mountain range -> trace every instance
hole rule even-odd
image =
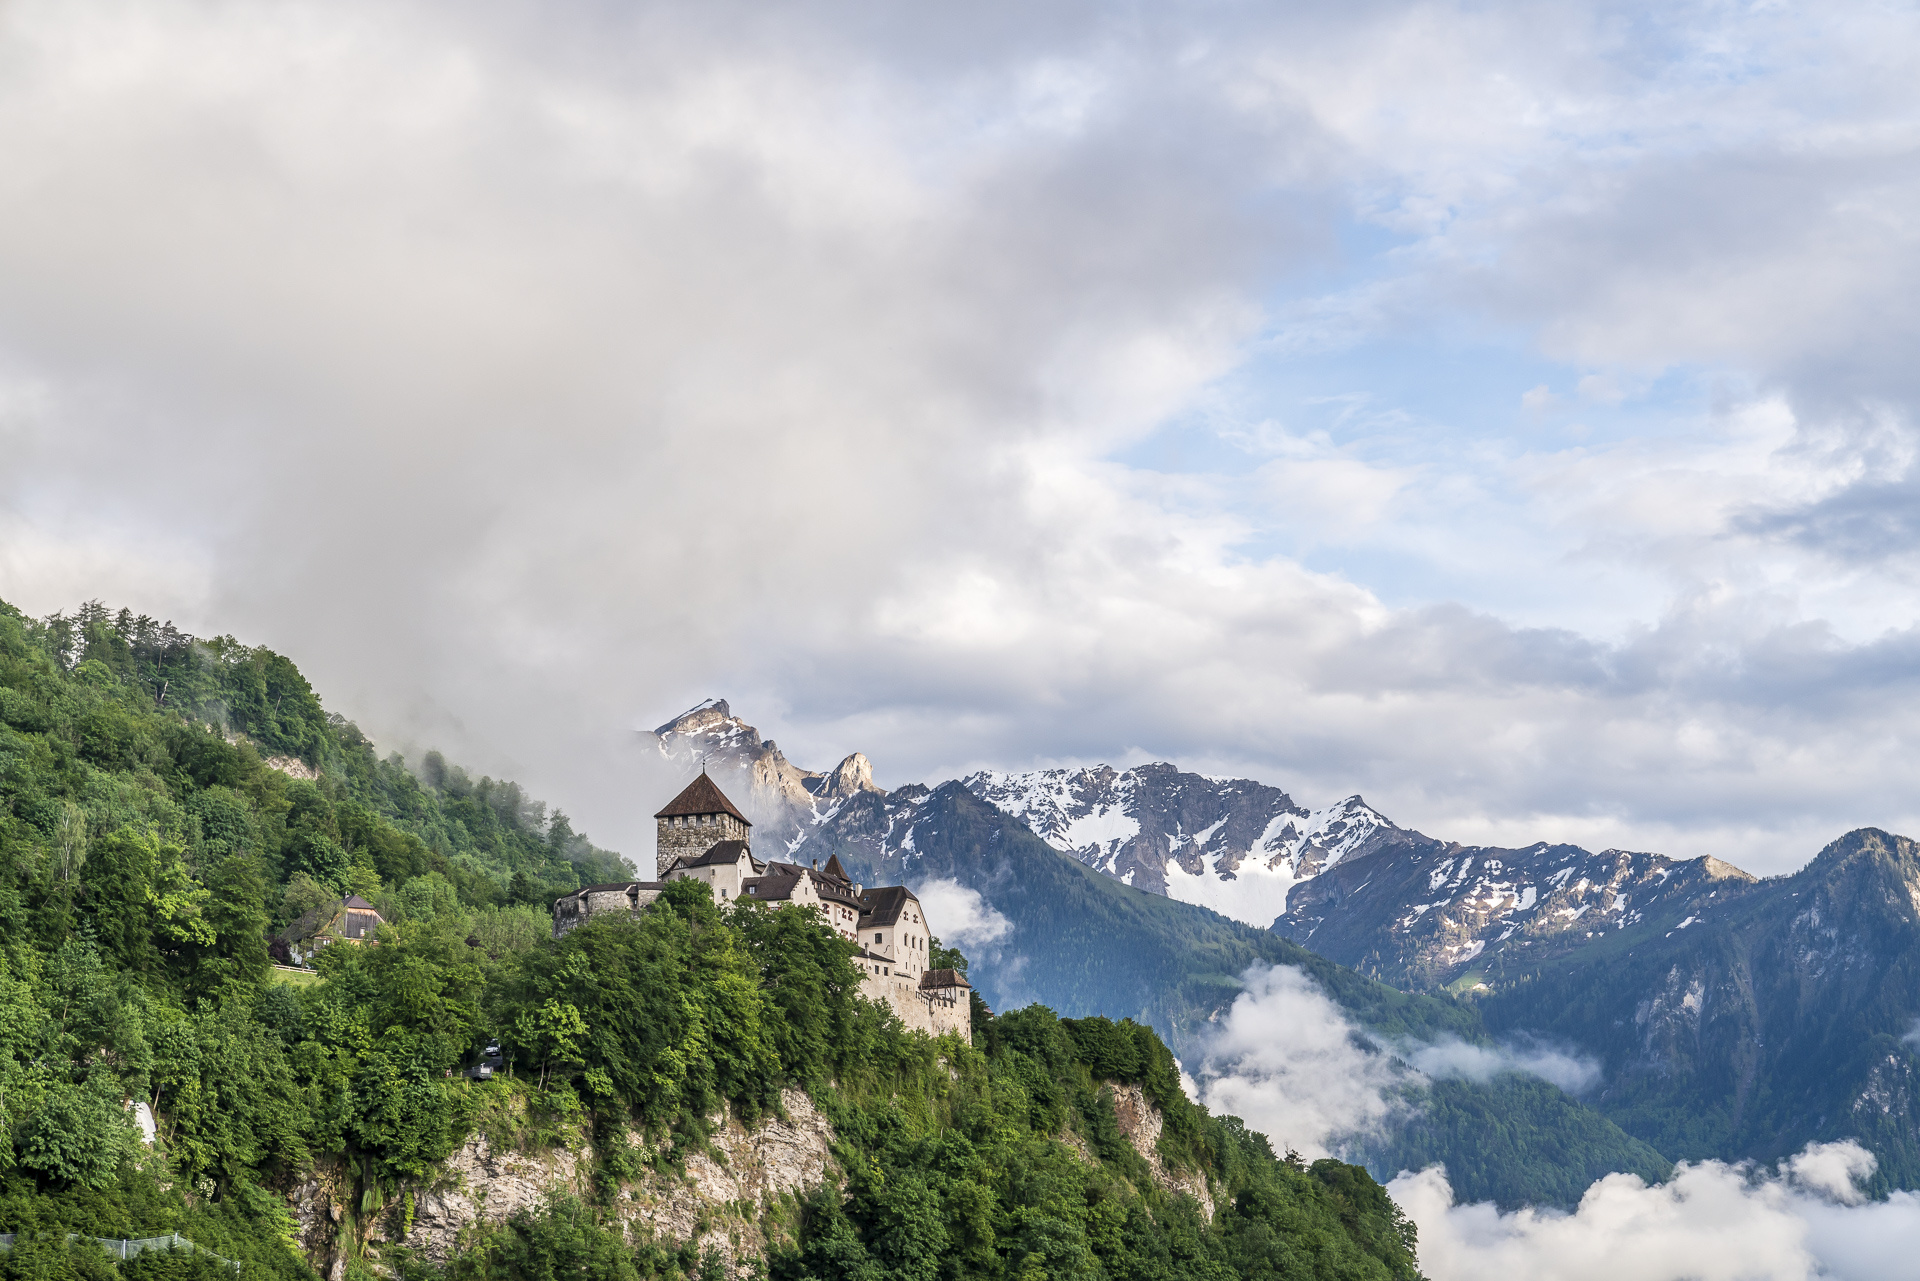
[[[1855,1137],[1876,1153],[1878,1188],[1920,1187],[1920,857],[1909,839],[1869,829],[1842,836],[1795,875],[1761,880],[1722,860],[1541,843],[1516,849],[1461,845],[1397,826],[1357,796],[1315,811],[1265,782],[1190,774],[1169,764],[969,775],[943,784],[880,791],[858,753],[824,774],[796,769],[717,700],[663,726],[654,736],[669,759],[695,760],[745,789],[749,813],[792,849],[834,853],[869,877],[956,884],[978,895],[987,924],[974,947],[992,960],[989,997],[1131,1016],[1158,1027],[1178,1052],[1191,1053],[1238,989],[1238,970],[1255,961],[1305,965],[1367,1027],[1417,1022],[1428,1032],[1453,1024],[1484,1036],[1545,1038],[1601,1067],[1584,1103],[1668,1159],[1778,1159],[1812,1140]],[[1342,976],[1371,978],[1403,1002],[1421,994],[1458,1000],[1446,1017],[1356,988]]]

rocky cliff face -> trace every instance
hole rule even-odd
[[[759,1223],[759,1211],[783,1194],[807,1192],[833,1176],[831,1126],[804,1092],[790,1089],[782,1093],[783,1116],[749,1129],[730,1119],[716,1122],[711,1140],[714,1155],[696,1153],[685,1161],[685,1177],[653,1173],[620,1188],[613,1211],[635,1241],[645,1237],[717,1250],[735,1276],[751,1275],[749,1261],[763,1257],[767,1243]],[[358,1230],[375,1252],[386,1243],[402,1244],[441,1266],[481,1227],[503,1222],[522,1209],[535,1209],[556,1194],[590,1195],[591,1159],[584,1142],[532,1151],[500,1143],[483,1131],[472,1134],[442,1166],[434,1185],[415,1196],[410,1223],[403,1204],[391,1204],[370,1223],[357,1230],[348,1211],[350,1200],[338,1171],[318,1171],[296,1190],[292,1200],[303,1249],[318,1273],[342,1278]],[[632,1134],[628,1140],[644,1147],[644,1136]]]
[[[1170,1167],[1157,1148],[1164,1126],[1163,1114],[1138,1084],[1114,1084],[1109,1087],[1112,1091],[1117,1126],[1121,1133],[1147,1163],[1157,1184],[1165,1191],[1192,1196],[1200,1203],[1204,1217],[1210,1221],[1214,1212],[1214,1198],[1205,1176],[1196,1170],[1176,1170]]]

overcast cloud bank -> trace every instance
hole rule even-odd
[[[292,652],[331,700],[391,746],[429,743],[553,798],[605,845],[637,841],[631,733],[718,689],[806,762],[864,749],[888,784],[994,767],[1157,757],[1278,782],[1315,805],[1359,789],[1397,821],[1460,840],[1615,844],[1786,870],[1853,825],[1919,829],[1904,772],[1920,707],[1915,522],[1916,159],[1909,108],[1920,16],[1864,3],[1800,11],[1678,5],[1032,6],[906,12],[860,3],[591,5],[23,0],[0,17],[0,595],[39,613],[95,596]]]

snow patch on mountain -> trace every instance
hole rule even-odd
[[[1318,811],[1298,806],[1285,792],[1253,780],[1211,777],[1182,772],[1170,764],[1156,763],[1119,771],[1107,766],[1022,772],[980,771],[962,781],[976,796],[1018,819],[1050,846],[1125,883],[1208,908],[1251,925],[1266,927],[1283,914],[1291,886],[1340,863],[1380,831],[1398,829],[1356,795]]]
[[[1259,860],[1246,860],[1237,872],[1229,872],[1223,876],[1211,866],[1201,873],[1188,873],[1178,862],[1170,862],[1165,869],[1167,896],[1181,902],[1201,906],[1244,923],[1265,927],[1284,914],[1287,895],[1297,880],[1290,865],[1282,860],[1275,866]]]

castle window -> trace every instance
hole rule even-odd
[[[883,942],[883,934],[880,932],[876,932],[873,940],[877,943]]]

